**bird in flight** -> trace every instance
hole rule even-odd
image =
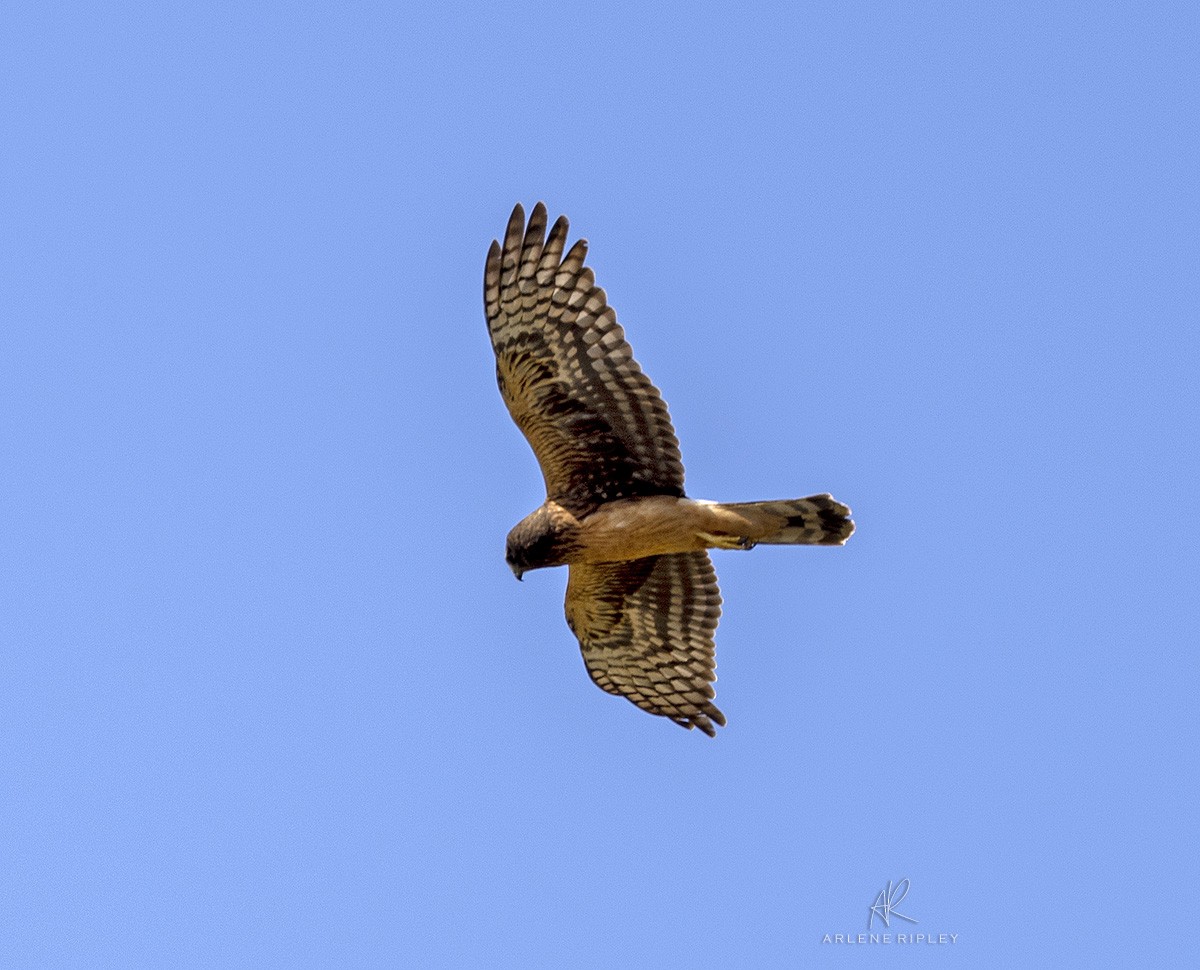
[[[580,238],[567,250],[568,219],[559,217],[547,235],[547,210],[539,201],[527,222],[520,203],[512,211],[503,242],[492,241],[485,267],[484,302],[501,394],[513,419],[532,447],[546,482],[546,501],[508,533],[506,561],[518,579],[528,570],[563,565],[570,567],[565,604],[567,623],[578,640],[588,672],[597,685],[651,713],[712,736],[727,720],[714,703],[715,635],[722,601],[707,548],[747,550],[758,544],[843,545],[854,530],[849,508],[824,493],[798,499],[744,503],[717,503],[687,498],[679,446],[664,400],[636,362],[613,309],[585,263],[588,243]]]

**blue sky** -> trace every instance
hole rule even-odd
[[[1196,884],[1196,551],[1198,246],[1197,7],[1182,3],[896,4],[646,5],[136,4],[107,2],[10,8],[0,46],[0,491],[0,839],[0,965],[15,967],[1129,966],[1171,961],[1190,949],[1186,904]],[[592,686],[562,615],[563,570],[513,580],[502,558],[505,532],[542,499],[537,466],[498,398],[480,300],[483,259],[514,202],[569,215],[642,364],[670,403],[694,497],[744,501],[830,491],[853,507],[859,531],[844,549],[770,548],[714,556],[726,604],[718,641],[718,700],[730,722],[714,741],[644,714]],[[957,934],[954,944],[823,945],[824,934],[863,933],[879,890],[904,878],[912,932]]]

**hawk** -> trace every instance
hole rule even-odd
[[[547,210],[539,201],[526,224],[522,205],[514,207],[502,242],[492,241],[485,267],[484,302],[500,391],[513,419],[532,447],[546,482],[546,501],[508,533],[506,561],[519,580],[527,570],[563,565],[570,567],[564,611],[592,680],[605,691],[622,696],[644,710],[713,736],[727,720],[714,703],[714,636],[722,603],[708,548],[747,550],[758,544],[843,545],[854,530],[849,508],[825,494],[790,500],[723,504],[687,498],[679,446],[664,400],[636,362],[613,309],[585,263],[588,242],[580,238],[567,250],[568,219],[559,217],[547,235]]]

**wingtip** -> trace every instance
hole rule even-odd
[[[519,201],[514,207],[510,216],[506,230],[506,240],[521,235],[525,226],[525,212],[522,204]]]
[[[522,202],[517,202],[514,206],[509,219],[509,224],[518,224],[524,227],[526,220],[525,210]],[[544,202],[539,200],[534,205],[530,212],[529,217],[531,220],[540,217],[547,218],[547,208]]]
[[[716,737],[716,726],[725,727],[727,723],[725,715],[714,705],[710,703],[705,705],[703,711],[682,717],[671,717],[675,723],[689,731],[696,728],[710,737]]]

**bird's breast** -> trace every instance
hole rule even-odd
[[[653,496],[619,500],[603,505],[580,521],[580,547],[571,561],[588,562],[620,561],[673,553],[699,551],[706,546],[699,536],[712,514],[707,504],[688,499],[668,496]]]

